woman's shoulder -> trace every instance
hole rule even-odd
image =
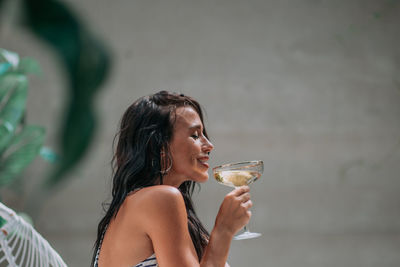
[[[128,201],[131,201],[133,206],[128,215],[135,223],[136,229],[139,229],[145,233],[152,240],[153,244],[170,238],[170,234],[174,233],[178,236],[189,236],[187,225],[187,213],[183,197],[180,191],[175,187],[163,185],[157,185],[141,189],[132,195]]]
[[[166,213],[170,213],[171,211],[184,209],[186,213],[183,196],[180,191],[176,187],[165,185],[156,185],[144,188],[137,191],[130,195],[126,199],[126,205],[129,210],[134,210],[144,215],[152,215],[153,213],[157,214],[161,216]]]
[[[182,199],[183,201],[183,197],[180,191],[175,187],[167,185],[156,185],[152,186],[146,187],[136,191],[133,191],[133,194],[129,195],[127,198],[128,201],[158,201],[168,199],[175,199],[173,198]]]

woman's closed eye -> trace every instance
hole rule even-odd
[[[192,138],[196,140],[197,139],[200,137],[197,131],[191,135]]]

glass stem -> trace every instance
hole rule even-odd
[[[249,232],[248,227],[246,224],[244,227],[244,231],[245,233]]]

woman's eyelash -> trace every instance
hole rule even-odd
[[[192,137],[196,139],[200,137],[199,136],[197,132],[190,137]]]

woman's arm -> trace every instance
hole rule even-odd
[[[225,267],[231,241],[235,233],[243,227],[248,221],[251,215],[248,209],[252,205],[250,199],[248,187],[244,187],[234,190],[226,196],[221,206],[213,229],[211,233],[209,243],[206,248],[200,264],[189,233],[187,223],[187,214],[183,198],[179,190],[174,187],[161,185],[163,186],[155,186],[146,192],[146,196],[142,198],[142,202],[140,214],[143,215],[141,220],[143,229],[148,235],[152,241],[159,266],[164,267],[174,267],[178,266],[187,267]]]

